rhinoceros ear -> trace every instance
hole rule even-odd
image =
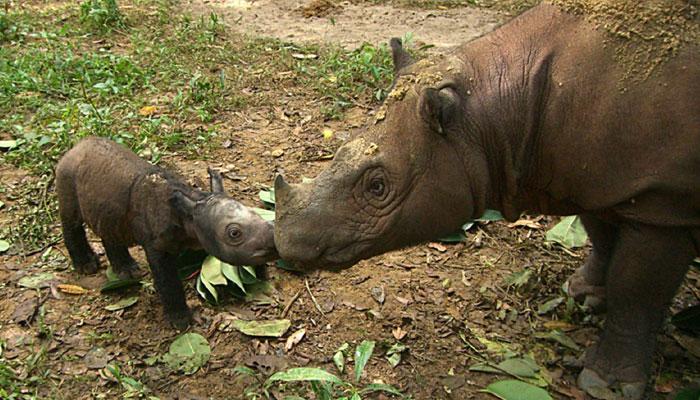
[[[394,65],[394,72],[397,73],[402,69],[414,63],[414,61],[410,54],[405,50],[402,45],[402,41],[398,38],[391,38],[389,43],[392,51],[392,57]]]
[[[192,218],[196,204],[196,201],[192,199],[179,190],[175,190],[172,194],[169,200],[171,205],[180,216],[188,218]]]
[[[426,88],[422,94],[419,103],[419,111],[421,116],[431,129],[439,134],[444,135],[446,127],[455,116],[457,111],[458,96],[453,87],[448,84],[444,84],[436,88]]]

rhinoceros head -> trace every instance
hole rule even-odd
[[[256,212],[230,197],[224,191],[221,174],[209,168],[211,184],[211,193],[200,198],[193,198],[182,192],[174,191],[171,201],[179,214],[183,216],[190,225],[199,242],[206,252],[227,263],[235,265],[259,265],[278,257],[274,244],[274,228],[272,224],[262,219]]]
[[[289,184],[279,175],[276,180],[277,216],[275,227],[275,242],[281,257],[303,268],[337,269],[350,266],[359,260],[392,250],[429,240],[451,232],[475,212],[475,200],[468,184],[470,167],[464,160],[464,140],[459,138],[455,128],[460,124],[461,89],[453,81],[445,78],[451,63],[413,62],[396,38],[391,41],[397,76],[390,94],[364,130],[338,149],[330,166],[309,183]]]

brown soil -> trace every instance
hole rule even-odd
[[[563,304],[551,313],[537,314],[538,305],[561,295],[561,287],[589,250],[571,252],[543,243],[544,231],[556,220],[543,218],[540,227],[511,227],[502,222],[482,224],[472,230],[466,243],[445,246],[423,245],[373,258],[340,273],[321,272],[304,277],[270,267],[269,272],[275,304],[259,305],[229,301],[218,307],[205,306],[197,296],[191,280],[187,286],[189,302],[196,309],[199,322],[190,330],[207,336],[213,356],[205,368],[190,376],[173,374],[162,364],[148,365],[147,358],[165,353],[177,333],[164,322],[155,292],[146,288],[102,296],[97,289],[105,279],[104,274],[83,278],[70,269],[63,244],[52,247],[52,255],[0,256],[0,339],[5,340],[4,358],[24,359],[46,346],[50,383],[41,389],[42,398],[71,399],[118,398],[123,390],[104,374],[104,362],[119,362],[123,374],[139,379],[163,399],[244,399],[244,389],[255,381],[237,376],[233,370],[236,365],[247,365],[262,374],[293,366],[319,366],[336,373],[330,358],[342,343],[358,344],[364,339],[378,341],[362,382],[379,381],[395,385],[415,399],[453,399],[492,398],[479,390],[498,377],[467,370],[477,356],[499,360],[478,341],[480,337],[504,343],[521,354],[531,353],[552,379],[551,393],[557,398],[583,398],[574,386],[580,352],[536,336],[558,325],[581,347],[587,346],[598,332],[600,320],[577,310],[568,313]],[[218,116],[229,128],[219,140],[231,144],[215,152],[210,161],[189,161],[176,154],[164,160],[195,181],[206,182],[206,165],[227,168],[226,189],[249,205],[259,205],[257,190],[270,185],[274,176],[282,172],[295,183],[324,169],[324,161],[305,161],[333,151],[348,135],[348,130],[366,122],[366,109],[352,109],[341,122],[324,122],[309,90],[302,87],[279,87],[277,105],[244,112],[231,112]],[[297,12],[283,16],[267,35],[279,35],[286,40],[334,40],[348,46],[368,39],[382,41],[398,28],[387,15],[377,22],[346,4],[338,20],[357,18],[357,31],[334,32],[326,25],[327,36],[307,30],[298,36],[289,36],[296,26],[312,25]],[[307,336],[290,351],[284,351],[284,340],[262,340],[216,329],[218,321],[231,313],[246,318],[278,318],[286,306],[293,331],[304,326]],[[657,358],[664,372],[655,374],[656,399],[685,384],[680,377],[698,375],[700,362],[677,344],[668,333],[662,336]],[[80,285],[91,290],[86,295],[63,295],[47,288],[37,292],[17,287],[20,277],[41,272],[46,268],[58,268],[56,282]],[[256,34],[270,26],[275,7],[298,8],[287,1],[273,2],[255,2],[257,26],[249,11],[232,11],[228,18],[245,17],[237,27]],[[482,21],[478,30],[461,37],[447,24],[426,41],[452,37],[442,43],[459,43],[493,27],[495,16],[471,9],[461,9],[457,12],[476,15],[466,19]],[[673,304],[676,311],[700,299],[700,273],[690,272],[683,289]],[[399,365],[392,369],[383,357],[386,347],[396,342],[402,331],[407,334],[400,340],[410,348]],[[29,177],[22,171],[6,165],[0,166],[0,178],[4,185],[23,185]],[[45,317],[35,316],[29,325],[11,322],[31,302],[43,302]],[[125,310],[110,313],[103,307],[129,295],[139,294],[139,303]],[[532,270],[530,281],[517,290],[503,282],[511,273]],[[386,299],[381,305],[371,295],[373,288],[382,288]],[[318,312],[305,287],[305,278],[325,315]],[[50,340],[37,335],[43,324],[53,332]],[[322,129],[331,128],[335,134],[331,140],[323,139]],[[366,32],[363,24],[379,24]],[[420,37],[417,27],[407,27]],[[285,28],[284,20],[295,21]],[[1,192],[0,200],[10,203]]]
[[[467,7],[442,10],[431,10],[396,8],[390,5],[330,1],[266,0],[253,1],[237,0],[192,0],[191,7],[207,15],[212,8],[226,19],[232,28],[253,35],[279,38],[286,41],[338,44],[345,47],[354,48],[366,41],[373,44],[387,43],[390,37],[400,37],[410,31],[418,43],[430,44],[439,48],[455,46],[491,30],[506,18],[503,14],[493,11]],[[304,18],[302,14],[309,14],[310,18]]]

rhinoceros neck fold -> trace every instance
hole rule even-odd
[[[540,144],[543,123],[547,116],[546,112],[551,90],[551,76],[555,58],[551,43],[541,40],[542,32],[534,28],[531,34],[519,32],[517,38],[511,38],[507,31],[500,35],[496,39],[480,40],[470,43],[457,50],[458,56],[462,58],[469,67],[459,79],[466,100],[463,104],[462,120],[460,124],[467,154],[464,159],[473,162],[473,147],[482,150],[488,173],[486,207],[500,209],[508,219],[516,219],[521,211],[519,195],[523,188],[532,184],[538,167],[541,161]]]

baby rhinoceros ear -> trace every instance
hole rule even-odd
[[[223,177],[220,171],[212,169],[213,168],[209,167],[208,172],[210,179],[210,191],[216,194],[220,193],[224,193]]]
[[[175,210],[178,214],[184,217],[192,218],[196,204],[196,201],[192,199],[182,192],[178,190],[174,190],[169,200],[170,204]]]

